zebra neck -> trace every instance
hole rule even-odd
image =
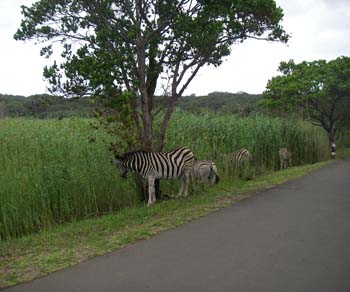
[[[142,170],[142,168],[139,162],[138,164],[137,161],[134,159],[133,159],[131,160],[126,161],[125,166],[128,170],[134,173],[136,173],[140,174]]]

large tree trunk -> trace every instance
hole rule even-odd
[[[332,158],[335,158],[336,154],[336,150],[335,135],[335,129],[336,128],[332,127],[331,128],[327,130],[328,135],[329,143],[330,154]]]
[[[331,146],[333,142],[334,144],[335,142],[335,137],[336,129],[334,125],[332,124],[329,128],[325,129],[327,130],[328,138],[329,146]]]
[[[335,137],[334,133],[330,132],[328,132],[329,146],[331,146],[331,144],[335,142]]]

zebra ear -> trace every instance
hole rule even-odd
[[[115,159],[118,160],[122,159],[121,158],[121,156],[119,155],[115,155]]]

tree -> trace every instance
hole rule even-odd
[[[285,62],[281,62],[279,69],[282,75],[274,77],[268,82],[266,90],[263,95],[263,104],[269,108],[287,112],[303,110],[306,116],[313,124],[321,127],[327,131],[330,146],[335,140],[335,136],[338,130],[348,125],[350,120],[350,57],[340,57],[331,61],[321,60],[310,62],[304,62],[297,64],[292,60]]]
[[[40,0],[30,7],[22,6],[23,19],[20,27],[14,36],[16,40],[37,40],[44,45],[40,51],[43,56],[50,57],[58,44],[63,46],[61,65],[54,61],[52,66],[44,68],[44,75],[50,82],[52,92],[75,96],[87,96],[102,97],[112,101],[116,109],[123,108],[119,115],[129,115],[134,125],[137,145],[145,150],[159,150],[163,148],[166,129],[177,102],[197,73],[205,65],[219,66],[225,56],[230,55],[230,47],[249,38],[287,42],[289,36],[280,25],[283,13],[273,0],[214,0],[60,0]],[[155,101],[156,90],[161,90],[164,97],[161,103]],[[128,119],[126,125],[131,126]]]

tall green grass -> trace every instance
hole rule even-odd
[[[222,168],[225,164],[224,157],[224,153],[231,153],[242,148],[247,148],[253,156],[253,162],[255,167],[262,171],[275,169],[279,169],[279,161],[278,150],[282,147],[286,147],[291,150],[293,158],[292,164],[297,165],[312,163],[327,159],[328,155],[328,144],[326,135],[321,129],[306,123],[293,120],[284,120],[260,116],[242,118],[230,115],[222,116],[217,116],[210,114],[200,116],[176,112],[173,117],[167,133],[167,144],[169,148],[178,145],[189,145],[195,154],[197,159],[211,159]]]
[[[87,119],[41,120],[19,119],[2,119],[0,123],[0,238],[5,239],[35,232],[53,225],[98,215],[138,204],[139,200],[132,179],[123,180],[119,178],[115,169],[111,162],[112,157],[103,140],[109,140],[104,133],[96,133],[96,143],[89,143],[88,138],[93,132]],[[176,146],[186,146],[191,148],[198,159],[213,159],[220,170],[224,167],[223,154],[232,152],[242,147],[248,148],[253,155],[255,167],[261,171],[278,167],[278,149],[283,146],[289,147],[293,154],[293,164],[311,163],[325,159],[328,155],[328,142],[322,131],[311,126],[293,121],[284,121],[262,117],[238,118],[234,116],[194,115],[176,111],[171,121],[166,138],[166,150]],[[170,182],[173,186],[178,183]]]
[[[51,225],[88,217],[132,205],[137,201],[136,194],[124,191],[131,188],[132,182],[128,180],[117,180],[115,169],[110,161],[112,157],[105,148],[101,138],[97,137],[97,143],[88,143],[88,137],[91,132],[88,120],[80,119],[48,120],[6,119],[0,121],[0,238],[13,237],[40,230]]]

